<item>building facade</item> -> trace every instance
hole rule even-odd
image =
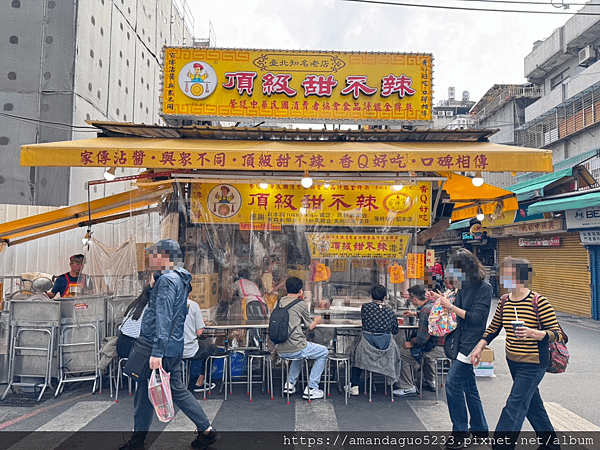
[[[89,119],[142,123],[160,123],[159,110],[160,69],[162,65],[162,46],[192,45],[193,19],[185,2],[170,0],[47,0],[36,2],[10,0],[0,5],[0,50],[4,56],[0,62],[0,112],[3,116],[0,122],[0,204],[13,204],[59,206],[87,201],[86,180],[103,178],[103,169],[38,168],[20,167],[20,146],[25,144],[72,140],[95,137],[95,132],[84,122]],[[92,198],[126,190],[125,183],[92,188]]]
[[[460,115],[464,120],[473,106],[475,102],[469,100],[469,91],[464,91],[460,100],[456,99],[454,86],[448,89],[448,99],[440,101],[437,106],[432,107],[432,113],[433,129],[443,129],[456,120]],[[465,128],[457,128],[461,130]]]

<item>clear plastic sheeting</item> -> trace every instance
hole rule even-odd
[[[140,293],[142,288],[138,282],[138,270],[137,266],[135,242],[130,238],[117,248],[107,246],[92,237],[84,248],[85,264],[81,273],[90,278],[85,284],[84,291],[77,293],[111,296],[136,296]],[[84,285],[80,276],[80,284]]]

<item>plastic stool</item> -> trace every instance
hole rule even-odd
[[[260,381],[261,385],[264,383],[265,373],[265,369],[267,372],[267,392],[271,395],[270,399],[273,400],[273,385],[272,362],[271,352],[259,350],[247,351],[248,364],[247,385],[247,390],[250,397],[250,402],[252,402],[253,396],[253,384],[259,381],[253,381],[253,372],[252,368],[254,359],[261,361],[262,377]]]
[[[345,381],[346,385],[350,385],[350,359],[348,355],[342,354],[329,354],[328,358],[325,371],[325,385],[326,395],[330,397],[331,379],[331,363],[335,361],[338,375],[338,384],[340,379],[340,375],[339,366],[342,361],[345,365],[344,369]],[[345,404],[347,405],[349,394],[348,390],[346,389],[344,384],[344,390]]]

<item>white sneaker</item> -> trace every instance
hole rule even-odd
[[[407,389],[397,389],[393,391],[393,394],[397,396],[408,396],[415,395],[417,394],[417,390],[416,386],[412,386],[411,388]]]
[[[304,391],[303,398],[308,399],[309,397],[309,389],[310,391],[310,399],[320,399],[324,397],[324,392],[321,390],[317,388],[318,389],[314,389],[307,387],[306,387]]]
[[[288,382],[286,382],[283,389],[283,393],[285,394],[289,393],[290,394],[294,394],[296,391],[296,386]]]
[[[348,385],[344,386],[345,391],[349,393],[350,395],[354,396],[358,396],[359,394],[359,386],[355,386]]]

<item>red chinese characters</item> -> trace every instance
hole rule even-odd
[[[382,79],[382,84],[381,95],[384,97],[388,97],[394,93],[398,93],[398,96],[401,98],[414,95],[417,91],[411,87],[412,85],[412,78],[407,76],[403,74],[398,77],[392,74],[390,74]]]
[[[334,87],[336,87],[338,83],[332,75],[326,77],[322,75],[307,75],[305,79],[302,81],[301,85],[304,89],[306,98],[310,95],[316,95],[320,97],[327,96],[331,96]]]
[[[292,74],[274,74],[269,72],[262,76],[262,91],[264,95],[270,96],[273,94],[284,94],[290,97],[296,97],[297,91],[290,87],[289,83],[292,77]]]
[[[367,96],[371,96],[375,94],[378,89],[371,87],[367,85],[367,76],[347,76],[346,79],[347,86],[341,92],[342,95],[347,95],[351,94],[355,100],[358,99],[359,95],[362,93]]]
[[[227,89],[232,89],[237,88],[239,94],[242,95],[244,91],[250,96],[252,96],[254,87],[254,80],[258,75],[254,72],[235,72],[233,73],[226,73],[225,75],[228,79],[227,83],[223,83],[222,86]]]

